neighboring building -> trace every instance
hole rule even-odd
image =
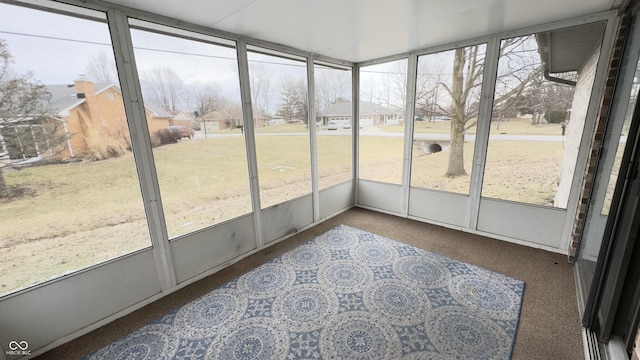
[[[57,85],[46,85],[41,97],[46,106],[50,111],[52,122],[59,122],[62,126],[57,126],[58,131],[63,131],[69,135],[69,139],[59,151],[55,151],[55,156],[61,159],[81,156],[89,150],[89,137],[94,136],[105,136],[119,142],[125,147],[130,148],[131,144],[121,92],[117,84],[109,83],[100,83],[96,84],[86,79],[78,79],[73,84]],[[43,125],[33,124],[27,119],[18,119],[2,128],[3,147],[7,147],[7,143],[22,145],[10,147],[8,151],[11,161],[17,161],[50,156],[46,151],[39,150],[34,131]],[[151,136],[159,130],[168,128],[172,115],[166,112],[146,106],[146,118]]]
[[[193,114],[185,111],[175,111],[170,112],[172,116],[169,120],[169,126],[184,126],[190,129],[192,128],[195,120]]]
[[[234,106],[232,107],[211,112],[196,118],[196,121],[202,130],[206,130],[208,132],[216,131],[226,129],[235,129],[244,126],[242,108],[239,106]],[[253,115],[255,127],[264,127],[265,125],[269,121],[263,112],[254,108],[253,111]]]
[[[392,125],[402,124],[404,110],[399,108],[389,109],[381,105],[370,102],[360,101],[360,125],[366,126],[377,125]],[[349,120],[353,126],[352,116],[353,110],[352,102],[343,102],[330,105],[319,113],[319,117],[318,121],[321,121],[322,125],[327,125],[329,121],[340,121]]]
[[[208,132],[226,129],[233,129],[243,124],[242,117],[242,109],[239,107],[232,107],[232,108],[215,111],[210,112],[197,119],[201,129],[205,130]]]
[[[569,118],[566,127],[566,135],[563,142],[564,152],[558,183],[558,188],[554,200],[554,206],[563,208],[567,206],[569,196],[576,167],[576,160],[578,155],[594,80],[600,52],[600,46],[599,41],[602,37],[603,27],[598,23],[578,27],[566,28],[536,35],[539,48],[542,49],[540,55],[542,60],[545,77],[552,81],[557,81],[575,87]],[[577,72],[577,82],[556,78],[550,74],[560,74]]]

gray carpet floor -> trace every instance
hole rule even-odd
[[[358,208],[354,208],[290,238],[242,260],[218,272],[81,337],[41,355],[38,359],[66,360],[76,359],[101,347],[173,309],[178,307],[206,293],[232,279],[340,224],[352,226],[462,261],[476,265],[524,281],[525,288],[520,321],[512,359],[584,359],[580,324],[572,266],[567,261],[566,256],[424,223]]]

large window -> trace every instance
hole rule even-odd
[[[478,116],[480,93],[486,48],[483,44],[464,48],[421,56],[418,60],[416,91],[416,104],[414,122],[413,155],[411,177],[411,186],[467,194],[469,193],[471,165],[473,160],[474,143]]]
[[[131,142],[120,89],[115,71],[113,53],[104,14],[80,9],[83,19],[0,3],[0,215],[0,296],[147,247],[151,245],[133,156],[130,150]]]
[[[630,134],[631,123],[635,106],[638,100],[638,93],[640,90],[640,61],[636,66],[636,73],[633,79],[633,84],[631,88],[631,92],[625,115],[624,121],[621,132],[616,145],[616,153],[609,178],[607,182],[607,188],[601,212],[602,215],[608,216],[612,205],[613,196],[620,171],[626,144]]]
[[[358,123],[360,127],[359,148],[359,178],[363,179],[396,184],[402,184],[404,137],[404,132],[406,101],[407,59],[361,67],[360,72],[360,87],[359,122],[350,119],[350,125],[354,126]]]
[[[352,88],[352,75],[351,70],[324,66],[315,64],[315,85],[317,117],[316,121],[319,183],[319,188],[323,189],[346,181],[350,181],[353,177],[352,154],[352,131],[350,121],[353,111],[353,105],[351,100]]]
[[[222,40],[180,31],[180,37],[171,33],[175,30],[131,19],[133,45],[141,84],[160,188],[168,233],[171,238],[210,226],[251,212],[251,202],[249,194],[248,171],[243,133],[236,54],[233,44]]]
[[[311,193],[311,177],[309,129],[306,61],[284,54],[276,54],[260,48],[253,48],[248,53],[251,94],[252,98],[257,159],[261,207],[266,208]]]
[[[507,39],[502,40],[496,85],[482,196],[532,204],[566,208],[576,163],[599,56],[599,47],[605,25],[597,23]],[[586,33],[588,41],[577,41]]]

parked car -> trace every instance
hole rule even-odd
[[[195,134],[195,131],[186,127],[187,126],[169,126],[169,132],[173,135],[179,140],[183,138],[187,138],[192,139]]]
[[[338,129],[338,125],[336,121],[329,121],[327,126],[327,130],[336,130]]]

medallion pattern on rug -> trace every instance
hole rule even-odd
[[[386,359],[509,359],[515,338],[524,288],[524,282],[351,227],[341,225],[253,270],[89,355],[84,359],[219,359],[240,360],[285,359],[347,359],[351,360]]]

